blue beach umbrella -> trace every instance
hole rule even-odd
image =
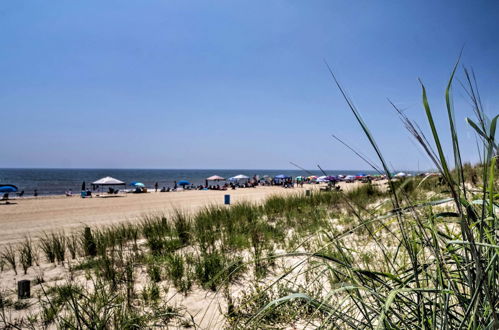
[[[131,183],[130,182],[130,186],[141,187],[145,187],[145,186],[144,184],[140,182],[135,182],[135,181]]]
[[[6,193],[17,192],[18,190],[17,186],[10,184],[0,184],[0,193]]]
[[[178,182],[178,185],[183,186],[190,185],[190,182],[186,180],[182,180]]]
[[[291,177],[283,174],[281,174],[276,176],[273,178],[278,179],[287,179]]]

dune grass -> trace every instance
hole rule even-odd
[[[345,328],[436,329],[493,329],[499,327],[498,313],[499,309],[499,231],[497,195],[498,181],[496,174],[498,149],[495,139],[497,116],[487,120],[473,82],[469,79],[468,90],[479,123],[467,119],[481,141],[482,163],[475,168],[462,164],[459,136],[455,124],[451,94],[456,65],[449,80],[445,95],[447,115],[452,145],[453,160],[446,159],[440,133],[437,129],[424,85],[422,85],[422,100],[433,142],[429,141],[415,123],[394,106],[405,126],[426,152],[440,173],[439,181],[390,182],[389,196],[393,210],[385,216],[370,217],[351,209],[358,221],[346,231],[333,235],[324,232],[325,243],[309,253],[302,254],[303,258],[295,268],[306,264],[306,270],[298,275],[291,270],[261,293],[257,291],[242,303],[241,310],[253,306],[235,325],[239,327],[254,328],[279,322],[279,314],[289,313],[284,323],[302,321],[304,327]],[[334,79],[361,127],[378,156],[378,160],[390,179],[388,167],[379,147],[360,114],[333,75]],[[441,192],[449,196],[445,208],[435,206],[436,201],[415,202],[413,191],[426,190]],[[349,199],[364,208],[368,203],[356,197],[357,191],[349,194]],[[311,308],[307,314],[295,307],[297,303]],[[284,254],[282,258],[296,257],[296,254]],[[284,290],[278,286],[288,282]]]

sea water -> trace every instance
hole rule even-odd
[[[186,180],[195,185],[205,185],[205,178],[215,175],[227,178],[241,174],[251,177],[268,175],[272,177],[280,174],[284,174],[292,177],[313,175],[320,176],[325,174],[318,170],[307,171],[299,170],[232,169],[0,169],[0,184],[14,184],[19,188],[19,192],[25,190],[25,196],[32,196],[35,190],[41,195],[55,195],[62,194],[71,189],[74,194],[79,192],[84,181],[89,189],[91,183],[103,177],[110,176],[126,183],[128,189],[131,182],[136,181],[144,183],[147,188],[153,188],[157,181],[159,188],[166,187],[173,187],[175,181]],[[327,175],[355,175],[359,173],[375,174],[371,171],[337,171],[325,170]],[[209,184],[218,184],[212,182]]]

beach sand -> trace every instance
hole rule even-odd
[[[12,205],[0,205],[0,245],[17,242],[28,236],[35,239],[45,232],[62,231],[68,233],[86,225],[93,226],[103,226],[128,221],[138,221],[143,215],[158,213],[168,214],[176,208],[188,212],[194,212],[207,205],[222,205],[226,194],[231,194],[231,204],[243,201],[260,202],[272,195],[282,195],[303,192],[308,189],[318,189],[320,185],[304,185],[303,188],[285,189],[279,186],[269,187],[246,188],[224,191],[202,191],[154,192],[142,194],[124,194],[119,197],[104,197],[82,198],[78,196],[50,196],[12,200]],[[350,189],[358,184],[342,184],[344,189]]]
[[[306,185],[302,188],[263,187],[221,191],[185,191],[164,193],[128,194],[121,197],[98,197],[82,199],[78,196],[69,197],[63,196],[48,196],[13,200],[11,205],[0,205],[0,246],[10,243],[16,243],[28,236],[35,240],[45,232],[70,232],[81,228],[85,225],[95,226],[104,226],[126,221],[139,221],[142,216],[154,213],[162,213],[167,214],[177,209],[192,213],[209,204],[219,205],[223,204],[225,194],[230,194],[232,204],[243,201],[260,202],[273,195],[287,195],[295,193],[304,193],[307,189],[316,190],[325,185]],[[166,280],[160,284],[169,290],[164,298],[170,305],[179,307],[193,317],[194,322],[204,329],[218,329],[225,325],[224,311],[227,307],[222,295],[207,291],[195,284],[187,296],[177,292]],[[18,280],[33,280],[43,278],[45,288],[66,284],[71,281],[84,285],[89,281],[83,271],[78,271],[70,275],[70,265],[80,262],[82,258],[75,260],[68,260],[63,264],[48,263],[42,259],[40,263],[29,268],[25,276],[20,268],[17,274],[8,267],[0,273],[0,293],[11,301],[16,301],[16,289]],[[18,310],[9,310],[9,319],[17,320],[41,313],[36,296],[41,293],[39,286],[35,285],[32,289],[32,298],[26,300],[29,308]],[[147,270],[144,265],[136,269],[135,291],[139,293],[148,282]],[[245,289],[249,282],[244,277],[241,282],[231,287],[232,295],[239,296]],[[345,192],[362,184],[358,183],[339,183]]]

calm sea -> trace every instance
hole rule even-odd
[[[88,186],[94,181],[106,176],[110,176],[125,182],[128,184],[133,181],[138,181],[144,183],[147,187],[152,188],[157,181],[160,187],[173,187],[174,181],[187,180],[195,185],[204,184],[206,178],[215,174],[227,178],[240,174],[242,174],[252,177],[255,175],[266,175],[273,176],[281,174],[292,176],[305,175],[310,175],[304,171],[296,170],[251,170],[237,169],[233,170],[221,169],[197,169],[182,170],[180,169],[126,169],[0,169],[0,183],[6,183],[18,185],[19,191],[24,190],[26,196],[33,195],[35,188],[39,195],[46,195],[63,194],[69,189],[76,193],[80,191],[83,180]],[[334,171],[326,170],[327,175],[350,174],[355,175],[360,171]],[[311,172],[318,176],[323,175],[319,170]],[[362,173],[370,174],[373,171],[362,171]]]

